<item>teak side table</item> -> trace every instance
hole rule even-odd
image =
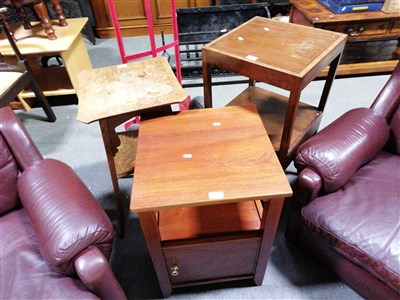
[[[227,105],[235,105],[247,103],[254,103],[257,107],[275,150],[283,167],[286,168],[290,163],[297,147],[305,140],[317,132],[328,96],[346,40],[346,35],[299,25],[277,21],[260,17],[256,17],[204,46],[202,50],[205,107],[212,107],[212,96],[211,71],[212,67],[218,67],[250,78],[250,86]],[[330,66],[328,74],[318,107],[311,106],[300,102],[301,91],[315,78],[319,75],[326,66]],[[255,86],[255,81],[264,82],[291,92],[289,98],[265,90]]]
[[[183,111],[176,115],[143,121],[139,132],[135,174],[133,182],[130,208],[133,213],[137,211],[163,296],[168,297],[174,288],[242,279],[252,279],[258,285],[262,284],[284,200],[293,193],[254,105],[220,108]]]
[[[171,113],[170,105],[184,101],[188,96],[177,80],[165,57],[156,57],[119,65],[81,71],[78,76],[79,86],[77,95],[79,100],[77,120],[86,123],[99,121],[108,164],[113,186],[115,199],[119,213],[120,223],[120,235],[124,236],[124,215],[119,188],[118,179],[133,173],[135,165],[137,138],[138,130],[118,131],[117,127],[135,116],[141,115],[143,119]]]

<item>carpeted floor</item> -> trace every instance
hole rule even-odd
[[[236,282],[174,291],[170,299],[360,299],[358,295],[339,280],[333,273],[300,249],[286,242],[283,234],[289,200],[287,200],[262,287],[246,282]],[[117,223],[117,215],[113,197],[113,191],[98,123],[84,124],[76,121],[77,105],[72,104],[53,107],[58,119],[54,124],[43,121],[44,114],[38,107],[28,112],[21,111],[17,112],[44,156],[62,160],[74,168],[102,205],[114,223]],[[128,213],[131,186],[133,177],[119,180],[127,218],[125,239],[116,238],[111,263],[117,277],[129,299],[147,299],[160,298],[161,294],[155,273],[147,249],[136,214]],[[388,78],[386,75],[335,80],[322,123],[322,128],[331,122],[344,112],[354,107],[370,105]],[[120,63],[115,40],[107,40],[98,40],[96,45],[86,44],[94,66],[98,67]],[[245,87],[241,85],[214,87],[214,96],[217,100],[215,106],[223,106]],[[302,98],[311,103],[320,96],[323,81],[316,81],[304,90]],[[186,89],[192,97],[202,96],[202,88]],[[294,169],[291,165],[287,171],[289,181],[295,182]],[[133,47],[138,44],[132,39],[127,41]]]

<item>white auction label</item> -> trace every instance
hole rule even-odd
[[[208,195],[209,199],[212,200],[219,199],[223,199],[224,197],[224,192],[222,191],[216,191],[212,192],[209,192]]]
[[[256,57],[252,55],[247,55],[246,58],[247,59],[254,61],[258,60],[258,57]]]

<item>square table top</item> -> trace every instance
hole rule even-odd
[[[58,20],[53,20],[52,23],[57,39],[53,40],[49,40],[42,25],[38,22],[32,22],[33,28],[28,30],[24,29],[22,24],[18,24],[12,25],[13,30],[15,31],[14,34],[17,39],[17,45],[22,55],[30,55],[52,53],[58,53],[68,51],[77,37],[81,32],[88,20],[88,18],[67,18],[68,26],[63,27],[59,26]],[[0,43],[1,53],[4,55],[15,55],[5,35],[4,38],[0,39]]]
[[[287,197],[291,195],[292,191],[263,125],[254,105],[247,105],[183,111],[174,116],[170,116],[144,121],[140,126],[134,178],[133,183],[130,209],[135,212],[154,211],[171,208],[208,205],[249,200],[264,200]]]
[[[316,75],[332,61],[343,49],[347,36],[343,34],[285,22],[259,17],[254,17],[226,34],[203,46],[203,62],[223,67],[227,66],[229,70],[234,71],[238,70],[240,74],[259,80],[251,76],[257,72],[257,68],[262,71],[267,69],[271,74],[272,84],[283,88],[287,87],[284,81],[294,77],[302,79],[312,72]]]
[[[85,123],[89,123],[97,120],[126,113],[169,104],[179,103],[185,100],[188,96],[176,78],[168,62],[167,58],[163,57],[157,57],[153,58],[140,60],[124,64],[101,68],[84,70],[78,74],[78,89],[77,94],[79,99],[77,120]]]

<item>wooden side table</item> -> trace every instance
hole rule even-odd
[[[115,198],[120,218],[120,235],[124,236],[124,214],[119,189],[118,178],[125,177],[133,172],[135,165],[138,130],[117,132],[117,127],[135,116],[140,115],[144,118],[171,111],[169,105],[182,102],[189,96],[181,87],[168,63],[167,59],[163,57],[157,57],[151,59],[147,59],[119,65],[82,71],[78,77],[79,84],[78,95],[79,102],[77,120],[86,123],[99,121],[114,191]]]
[[[254,105],[183,111],[176,115],[141,122],[139,134],[135,173],[131,198],[131,212],[138,212],[139,218],[159,282],[163,296],[168,297],[174,288],[242,279],[252,279],[258,285],[262,284],[280,215],[284,199],[292,194],[292,191]]]
[[[22,54],[27,60],[33,72],[34,76],[45,96],[55,96],[60,95],[75,94],[78,87],[78,73],[83,70],[92,69],[91,61],[81,35],[81,31],[87,22],[88,18],[78,18],[74,19],[68,19],[68,26],[60,27],[53,24],[57,29],[57,40],[49,40],[43,28],[40,23],[33,23],[33,28],[28,30],[24,29],[22,25],[13,28],[19,49]],[[43,68],[40,66],[39,57],[48,55],[60,55],[64,63],[65,67],[49,68]],[[8,40],[0,39],[0,45],[3,55],[9,55],[12,60],[14,54]],[[22,99],[36,97],[32,91],[26,90],[19,95]]]
[[[392,72],[400,59],[400,11],[396,13],[384,13],[380,11],[340,14],[336,14],[326,8],[316,0],[312,1],[306,0],[290,0],[292,7],[289,21],[294,23],[337,32],[346,34],[348,37],[341,64],[338,69],[338,75],[349,75],[364,74],[382,72]]]
[[[319,126],[322,115],[346,39],[346,35],[294,24],[286,23],[260,17],[256,17],[203,47],[202,52],[205,107],[212,107],[211,67],[218,67],[250,78],[250,87],[230,102],[228,105],[237,105],[247,103],[254,103],[257,107],[275,150],[284,168],[289,165],[296,149],[301,143],[316,132]],[[299,102],[301,92],[326,66],[330,66],[329,71],[318,107],[312,106]],[[255,86],[253,81],[260,81],[290,91],[290,95],[288,99]]]

